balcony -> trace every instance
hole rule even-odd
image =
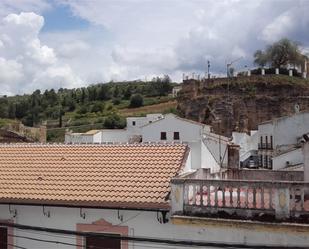
[[[273,145],[270,143],[258,143],[258,149],[260,149],[265,150],[263,149],[269,150],[273,150]]]
[[[202,216],[209,217],[216,217],[242,219],[277,221],[281,220],[305,223],[309,223],[309,199],[307,195],[309,188],[309,183],[301,182],[275,181],[259,181],[237,180],[222,180],[206,179],[208,180],[175,178],[172,182],[171,202],[172,206],[172,215]]]

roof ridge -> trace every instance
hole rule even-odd
[[[151,146],[155,145],[160,146],[181,145],[185,145],[187,143],[180,141],[170,141],[172,142],[164,141],[160,141],[156,142],[144,142],[138,143],[118,142],[112,142],[92,143],[0,143],[0,148],[3,147],[25,147],[23,148],[32,147],[83,147],[89,147],[120,146],[128,146],[132,147],[137,146]]]

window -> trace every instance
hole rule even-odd
[[[0,249],[7,249],[8,247],[8,239],[7,241],[8,235],[7,228],[5,227],[0,227]]]
[[[161,140],[166,140],[167,139],[166,132],[161,132]]]
[[[150,123],[152,123],[151,119],[149,122]]]
[[[132,121],[132,125],[135,126],[136,125],[136,121]]]
[[[103,238],[91,236],[87,236],[86,238],[86,242],[85,246],[86,248],[90,248],[111,249],[121,249],[121,240],[116,238],[112,238],[104,237]],[[120,235],[118,234],[113,234],[113,236],[120,237]]]
[[[266,149],[268,149],[269,145],[268,147],[268,136],[266,136],[266,141],[265,139],[266,143],[265,141],[266,145]]]
[[[174,140],[179,140],[180,138],[179,132],[174,132]]]
[[[87,237],[77,236],[76,241],[77,249],[84,248],[95,248],[99,249],[100,248],[104,249],[108,248],[115,249],[129,249],[128,242],[117,237],[122,236],[128,236],[129,231],[128,226],[124,226],[114,225],[102,219],[99,220],[94,222],[90,224],[76,224],[76,230],[78,231],[102,233],[103,235],[107,235],[111,234],[114,237],[105,237],[85,236]]]

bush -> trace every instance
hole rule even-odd
[[[80,114],[86,114],[88,111],[88,109],[86,105],[82,105],[78,110],[77,113]]]
[[[116,114],[110,114],[110,115],[106,117],[104,123],[104,127],[110,129],[121,129],[125,127],[126,123],[125,119]]]
[[[115,105],[119,105],[121,103],[121,99],[119,98],[114,98],[112,101],[113,104]]]
[[[144,100],[142,96],[143,95],[137,94],[136,94],[132,96],[130,100],[130,107],[132,108],[139,107],[143,106]]]
[[[92,113],[101,112],[103,112],[101,111],[105,108],[104,107],[102,104],[103,103],[97,102],[92,106],[91,111]]]

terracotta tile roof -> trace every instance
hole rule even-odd
[[[0,145],[0,203],[62,205],[129,208],[164,209],[169,207],[166,198],[170,190],[170,179],[179,173],[187,157],[187,146],[182,144],[123,144],[101,145],[55,145],[20,144],[16,145]]]

